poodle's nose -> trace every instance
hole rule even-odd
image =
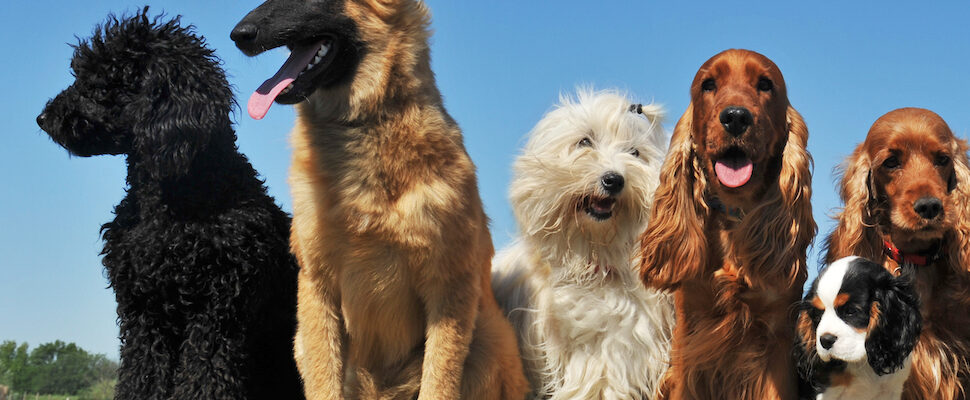
[[[47,116],[46,112],[42,112],[36,119],[36,121],[39,127],[43,129],[45,128],[45,123],[47,120]]]
[[[915,212],[924,219],[933,219],[943,211],[943,205],[941,200],[935,197],[927,196],[919,199],[915,202],[914,207]]]
[[[622,190],[624,186],[624,180],[623,176],[618,174],[614,172],[609,172],[601,177],[601,186],[608,194],[613,195],[619,194]]]
[[[246,42],[254,40],[257,36],[258,32],[258,25],[251,23],[244,22],[239,24],[231,31],[230,38],[235,42]]]
[[[744,133],[753,121],[752,115],[748,109],[738,106],[731,106],[724,109],[719,115],[719,119],[726,131],[735,136],[739,136]]]
[[[831,349],[838,338],[834,335],[826,333],[822,335],[819,339],[819,343],[823,348],[827,350]]]

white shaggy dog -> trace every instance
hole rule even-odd
[[[566,399],[630,399],[653,398],[656,385],[668,364],[669,339],[674,317],[673,304],[668,296],[642,287],[633,262],[637,236],[645,229],[666,148],[667,136],[662,127],[663,109],[657,105],[636,105],[615,92],[579,91],[577,100],[565,98],[537,124],[515,166],[515,175],[509,194],[522,236],[515,244],[496,255],[493,265],[493,291],[517,330],[527,373],[537,398]]]

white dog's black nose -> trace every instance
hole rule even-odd
[[[601,177],[601,185],[605,192],[611,195],[619,194],[622,190],[625,182],[623,176],[618,174],[614,172],[609,172]]]
[[[837,340],[837,336],[827,333],[822,335],[819,339],[819,343],[823,348],[827,350],[831,349],[834,344]]]

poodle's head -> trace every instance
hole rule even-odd
[[[661,125],[663,114],[661,106],[634,104],[625,97],[613,92],[596,92],[580,90],[576,99],[563,98],[558,106],[544,116],[531,132],[522,154],[515,162],[515,173],[510,192],[511,202],[523,235],[544,251],[555,265],[577,265],[566,258],[579,257],[594,268],[629,266],[634,240],[645,227],[650,211],[653,193],[659,182],[659,170],[665,154],[667,137]],[[589,271],[573,271],[580,275]]]
[[[231,133],[230,113],[233,106],[232,93],[218,60],[200,37],[194,35],[191,27],[180,27],[178,17],[162,22],[159,17],[149,18],[147,7],[135,16],[120,19],[112,16],[101,26],[96,28],[92,37],[76,44],[71,66],[76,81],[48,103],[37,119],[38,124],[56,142],[75,155],[127,154],[134,161],[146,167],[152,176],[158,178],[184,173],[194,157],[218,134]]]

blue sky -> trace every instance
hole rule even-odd
[[[663,103],[669,111],[668,130],[688,105],[688,86],[700,64],[725,48],[746,48],[762,52],[778,64],[786,78],[791,103],[803,114],[810,130],[809,148],[815,159],[813,205],[822,235],[832,229],[829,217],[837,205],[833,168],[862,140],[874,119],[891,109],[907,106],[926,107],[939,113],[959,136],[966,137],[970,123],[970,2],[958,1],[929,3],[817,1],[812,2],[560,1],[487,1],[429,0],[433,13],[432,61],[448,110],[464,129],[466,145],[478,168],[481,193],[492,222],[492,235],[498,249],[506,245],[517,230],[506,199],[511,164],[526,134],[560,94],[580,85],[626,90],[641,101]],[[120,157],[72,158],[39,130],[34,121],[46,102],[73,81],[68,68],[74,36],[87,37],[109,12],[132,12],[147,3],[124,0],[65,1],[61,0],[0,1],[0,33],[3,37],[0,86],[6,94],[0,98],[6,121],[0,153],[0,169],[5,175],[0,193],[0,340],[11,339],[35,344],[61,339],[116,358],[118,343],[114,298],[100,264],[99,226],[114,217],[110,212],[124,194],[124,160]],[[182,23],[194,25],[221,58],[240,103],[281,65],[287,54],[279,49],[250,60],[237,51],[227,36],[237,21],[261,2],[257,0],[148,1],[154,12],[183,15]],[[291,210],[286,177],[290,151],[286,139],[294,117],[291,107],[275,105],[263,121],[253,121],[242,111],[236,112],[238,142],[284,209]],[[810,254],[810,269],[815,272],[819,238]]]

